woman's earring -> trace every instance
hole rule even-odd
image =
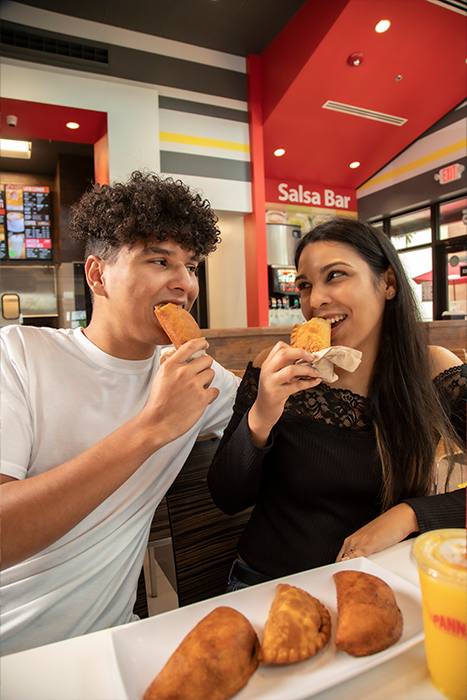
[[[394,296],[394,292],[393,291],[389,291],[388,294],[388,298],[392,298]]]

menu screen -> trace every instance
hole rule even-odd
[[[7,184],[2,186],[0,194],[0,258],[12,260],[52,260],[52,243],[50,213],[51,204],[49,187]]]

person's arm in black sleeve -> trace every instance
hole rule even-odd
[[[232,418],[224,433],[208,473],[208,484],[214,501],[219,508],[228,514],[234,514],[246,509],[255,503],[261,488],[262,478],[262,461],[272,445],[272,439],[265,448],[259,448],[253,443],[248,425],[248,412],[256,397],[256,389],[250,385],[250,376],[255,370],[249,368],[240,387]]]
[[[422,533],[435,529],[448,528],[466,528],[466,489],[464,488],[443,494],[417,498],[411,498],[403,500],[414,510],[416,516],[419,528],[419,532]]]

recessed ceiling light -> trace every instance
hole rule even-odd
[[[274,150],[274,155],[278,157],[279,157],[285,154],[285,149],[281,148]]]
[[[388,30],[391,24],[389,20],[380,20],[375,27],[375,31],[378,33],[383,33]]]
[[[81,126],[77,123],[71,121],[66,124],[67,128],[74,130],[75,129],[77,129]]]
[[[361,162],[355,161],[349,165],[350,168],[354,169],[359,167]]]
[[[31,149],[32,145],[30,141],[25,141],[5,139],[0,139],[0,153],[2,157],[9,157],[27,159],[31,159]]]

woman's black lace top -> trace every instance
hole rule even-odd
[[[380,514],[382,481],[381,465],[376,446],[376,439],[367,398],[322,384],[315,388],[297,393],[288,399],[281,418],[275,426],[266,447],[258,448],[251,439],[247,423],[247,414],[256,399],[260,370],[250,363],[239,388],[233,416],[224,434],[209,473],[208,479],[214,501],[224,512],[233,514],[254,505],[252,515],[239,542],[239,554],[253,568],[271,577],[282,576],[334,562],[345,538]],[[433,380],[461,440],[465,443],[467,364],[449,369]],[[463,516],[465,525],[465,492],[456,492],[463,495],[463,504],[458,495],[448,494],[441,512],[453,510],[453,519],[457,524]],[[432,517],[433,507],[429,504],[442,496],[408,499],[421,523],[427,508]]]

